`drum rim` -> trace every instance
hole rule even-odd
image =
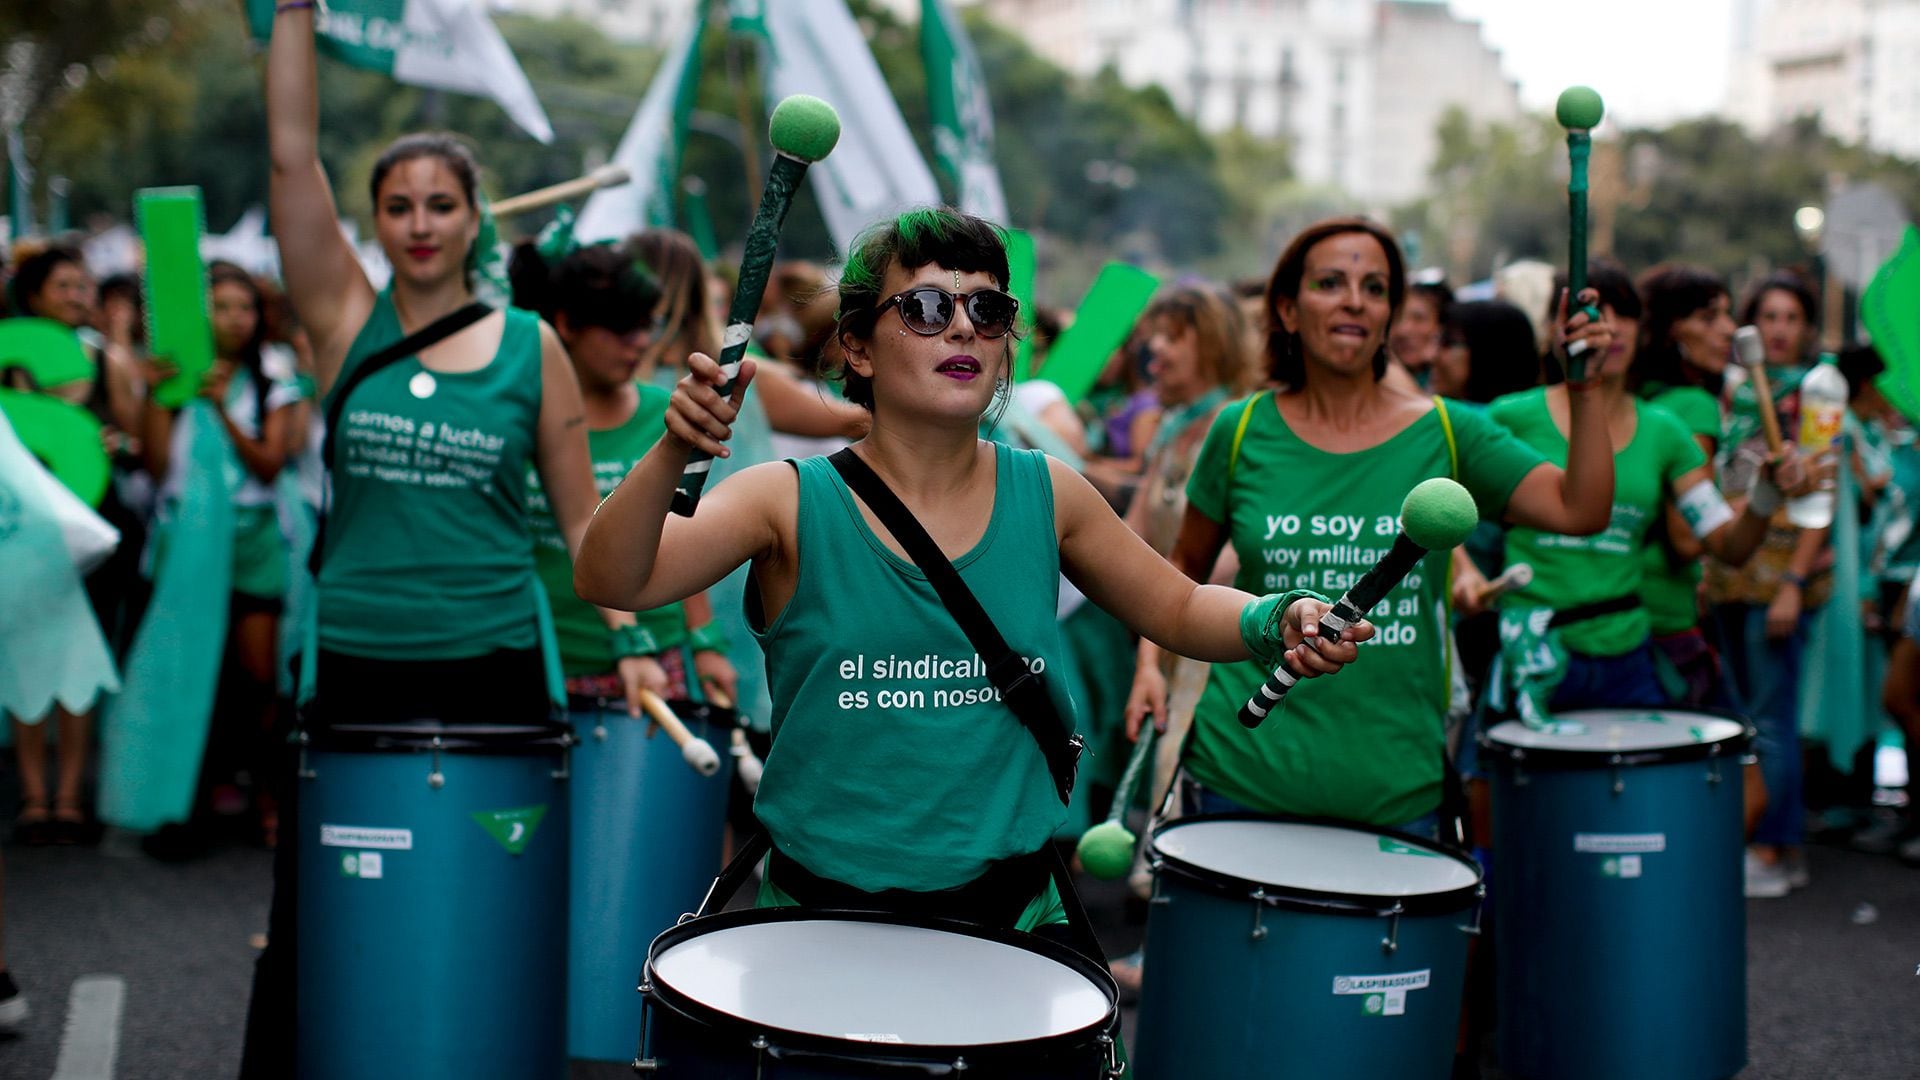
[[[1758,732],[1750,718],[1726,709],[1690,706],[1664,710],[1644,709],[1649,712],[1664,711],[1696,715],[1736,723],[1740,729],[1738,734],[1715,740],[1685,743],[1680,745],[1627,751],[1562,747],[1523,747],[1494,739],[1493,731],[1513,719],[1481,730],[1476,734],[1480,748],[1497,763],[1520,764],[1536,769],[1583,770],[1630,766],[1646,766],[1701,761],[1719,758],[1736,759],[1752,746]],[[1589,709],[1567,710],[1554,716],[1576,718],[1583,714],[1604,711],[1625,711],[1616,707],[1600,707]]]
[[[1478,905],[1484,893],[1484,871],[1470,854],[1444,842],[1397,829],[1366,825],[1338,819],[1238,811],[1184,816],[1155,826],[1149,841],[1149,857],[1162,868],[1229,899],[1242,900],[1256,899],[1267,906],[1315,913],[1370,917],[1453,914]],[[1458,862],[1474,872],[1472,884],[1439,892],[1404,895],[1326,892],[1244,878],[1207,868],[1159,850],[1159,836],[1183,826],[1228,821],[1250,821],[1277,824],[1321,826],[1396,839]]]
[[[743,926],[775,923],[835,921],[895,925],[945,932],[1000,944],[1040,954],[1075,971],[1097,987],[1108,1004],[1103,1019],[1074,1030],[1018,1041],[960,1045],[896,1044],[902,1060],[963,1057],[976,1061],[1011,1056],[1017,1059],[1051,1048],[1067,1049],[1105,1034],[1117,1041],[1121,1019],[1118,988],[1108,968],[1070,947],[1027,932],[981,926],[955,920],[911,917],[887,912],[793,907],[746,909],[687,919],[662,932],[649,944],[642,980],[643,996],[708,1027],[742,1030],[769,1040],[769,1050],[788,1050],[847,1057],[859,1051],[875,1062],[886,1060],[875,1053],[879,1048],[896,1046],[784,1029],[732,1014],[686,994],[657,976],[654,968],[661,953],[694,937]]]
[[[532,751],[559,753],[574,741],[569,723],[550,720],[534,723],[498,724],[451,724],[435,720],[421,719],[397,723],[302,724],[296,737],[301,744],[314,751],[409,753],[436,750],[480,754],[523,754]]]

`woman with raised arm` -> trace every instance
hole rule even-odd
[[[538,632],[539,595],[526,504],[527,469],[536,468],[561,533],[575,550],[595,500],[582,399],[565,349],[536,315],[512,309],[490,312],[458,328],[448,317],[474,314],[470,272],[480,225],[476,163],[464,144],[443,134],[408,134],[389,146],[373,166],[370,185],[376,236],[394,271],[388,288],[376,291],[342,234],[332,192],[319,158],[314,7],[284,3],[277,9],[265,67],[270,165],[270,211],[289,299],[314,346],[317,388],[331,416],[331,502],[319,550],[317,648],[303,658],[314,692],[309,724],[350,716],[356,723],[445,718],[462,723],[523,723],[548,717],[549,704]],[[292,860],[299,821],[284,808],[274,920],[258,974],[244,1075],[292,1075]],[[440,336],[376,369],[366,362],[430,327]]]
[[[1213,423],[1188,484],[1189,503],[1172,559],[1189,576],[1205,577],[1228,542],[1240,557],[1239,587],[1261,591],[1302,586],[1340,593],[1386,551],[1397,531],[1401,500],[1421,480],[1452,476],[1472,491],[1483,517],[1581,535],[1604,527],[1614,485],[1603,415],[1587,393],[1573,395],[1571,456],[1566,470],[1552,465],[1476,410],[1452,408],[1388,376],[1391,320],[1406,296],[1406,279],[1398,243],[1384,227],[1359,217],[1319,222],[1296,237],[1277,262],[1266,292],[1269,377],[1276,387],[1224,408]],[[1345,820],[1436,835],[1444,766],[1444,724],[1450,693],[1446,607],[1448,552],[1434,552],[1371,615],[1381,626],[1363,678],[1312,686],[1290,696],[1289,713],[1250,731],[1237,721],[1236,712],[1269,674],[1255,663],[1214,664],[1185,752],[1185,803],[1192,813],[1242,809]],[[1143,645],[1127,718],[1133,732],[1148,713],[1162,723],[1166,691],[1155,648]],[[1596,377],[1613,331],[1576,314],[1559,330],[1559,348],[1574,339],[1593,351]]]
[[[1016,313],[1002,236],[991,224],[955,211],[924,209],[878,224],[855,243],[841,282],[839,326],[848,399],[872,412],[872,431],[842,455],[751,466],[711,488],[692,518],[668,517],[669,505],[690,449],[725,456],[752,364],[729,399],[713,358],[695,353],[667,411],[667,433],[596,513],[576,566],[576,590],[589,601],[622,608],[651,608],[703,589],[746,562],[753,570],[747,598],[765,649],[774,702],[773,743],[755,805],[774,845],[762,903],[914,911],[1033,931],[1066,921],[1051,875],[1050,839],[1065,816],[1055,759],[990,683],[972,642],[867,497],[874,481],[898,496],[1044,690],[1019,699],[1072,724],[1073,704],[1051,672],[1062,653],[1055,612],[1059,574],[1137,631],[1180,653],[1213,660],[1287,661],[1307,676],[1333,672],[1352,660],[1369,624],[1312,647],[1325,603],[1299,591],[1261,597],[1195,582],[1175,571],[1121,521],[1082,476],[1041,454],[981,440],[978,426],[1006,391]]]

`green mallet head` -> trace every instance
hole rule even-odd
[[[1470,493],[1459,483],[1445,477],[1435,477],[1417,484],[1404,499],[1401,516],[1402,526],[1409,539],[1429,551],[1450,549],[1464,542],[1477,525],[1479,517],[1476,505]]]
[[[1555,114],[1560,126],[1573,131],[1590,131],[1600,125],[1604,115],[1604,104],[1599,94],[1589,86],[1575,85],[1564,90],[1557,100]]]
[[[1083,834],[1076,849],[1084,870],[1098,880],[1116,880],[1127,873],[1133,862],[1136,837],[1118,821],[1108,820],[1093,827]]]
[[[826,157],[835,146],[840,134],[840,120],[834,108],[823,100],[809,95],[797,94],[784,98],[772,112],[769,127],[770,141],[777,152],[810,163],[816,162]]]

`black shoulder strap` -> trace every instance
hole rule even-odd
[[[866,503],[921,570],[987,667],[989,680],[1039,745],[1047,761],[1063,805],[1070,800],[1083,740],[1067,728],[1040,678],[1021,657],[1014,653],[957,571],[913,515],[872,469],[849,448],[831,455],[829,461],[852,490]]]
[[[333,470],[335,440],[346,402],[354,390],[370,376],[451,336],[492,313],[494,309],[481,302],[475,301],[371,354],[333,388],[326,409],[321,461],[329,474]],[[319,518],[309,560],[309,571],[317,578],[324,557],[327,513],[323,510]]]
[[[370,376],[453,335],[492,313],[494,309],[475,301],[435,321],[369,356],[334,388],[326,412],[325,434],[322,453],[323,462],[329,470],[333,467],[335,436],[346,402],[356,388]]]

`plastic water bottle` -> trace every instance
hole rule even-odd
[[[1834,364],[1823,362],[1812,369],[1802,380],[1799,390],[1800,427],[1797,440],[1801,453],[1811,464],[1831,450],[1842,429],[1847,405],[1848,389],[1845,378]],[[1832,523],[1835,510],[1835,480],[1829,479],[1822,482],[1819,489],[1787,503],[1788,520],[1801,529],[1827,529]]]

